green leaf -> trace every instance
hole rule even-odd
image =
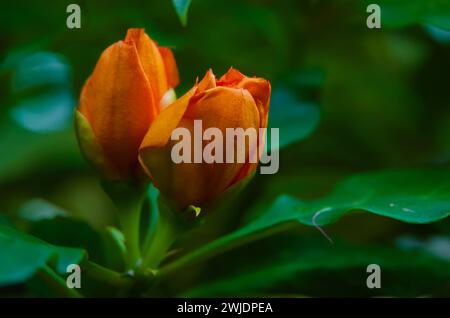
[[[272,232],[284,229],[276,226],[284,224],[287,228],[298,222],[308,225],[324,225],[334,222],[348,212],[355,210],[363,210],[380,215],[411,223],[427,223],[437,221],[450,215],[450,169],[429,169],[427,170],[407,170],[374,172],[352,177],[338,184],[333,192],[324,198],[313,201],[302,201],[289,196],[282,196],[265,212],[248,224],[235,231],[197,249],[174,261],[161,270],[162,275],[177,270],[181,267],[209,258],[259,238],[269,236]]]
[[[289,196],[280,196],[270,209],[245,228],[254,228],[258,226],[262,228],[271,223],[273,225],[288,221],[296,221],[308,225],[327,225],[337,220],[348,212],[356,210],[364,210],[372,213],[410,223],[429,223],[437,221],[450,215],[450,169],[425,169],[423,170],[399,170],[374,172],[351,177],[339,183],[330,194],[320,199],[312,201],[302,201]]]
[[[175,8],[177,14],[183,26],[186,26],[187,24],[187,16],[189,7],[191,3],[191,0],[172,0],[172,2]]]
[[[29,234],[48,243],[59,246],[84,249],[88,253],[90,261],[94,261],[105,266],[105,253],[101,235],[94,228],[84,221],[77,218],[57,216],[50,219],[44,219],[28,223],[27,231]]]
[[[85,253],[82,249],[69,248],[54,246],[6,225],[0,224],[0,286],[16,284],[24,282],[31,278],[37,270],[43,268],[49,261],[53,261],[56,269],[60,274],[65,273],[68,265],[78,263],[85,257]]]
[[[410,223],[428,223],[437,221],[450,215],[450,169],[425,169],[421,170],[400,170],[375,172],[352,177],[338,184],[331,194],[319,200],[306,203],[298,204],[299,221],[312,226],[315,215],[315,223],[325,225],[333,222],[349,211],[356,210],[362,210]]]
[[[125,238],[122,232],[118,229],[112,226],[107,226],[103,232],[102,231],[103,236],[104,246],[103,245],[106,261],[107,267],[113,270],[119,271],[123,271],[125,268],[126,255],[126,251]]]

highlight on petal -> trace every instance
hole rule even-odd
[[[261,120],[260,127],[264,128],[267,127],[267,123],[269,108],[270,101],[271,89],[270,83],[266,80],[261,78],[245,78],[240,81],[237,87],[242,88],[246,90],[251,94],[254,99],[259,111]]]
[[[152,180],[158,188],[164,195],[168,195],[173,183],[173,177],[174,169],[171,154],[171,150],[173,143],[170,139],[173,130],[181,124],[182,118],[188,107],[191,99],[197,89],[195,85],[193,88],[161,112],[157,119],[153,122],[144,139],[140,147],[139,154],[139,161],[143,169]]]
[[[176,101],[176,94],[174,89],[169,89],[164,95],[161,99],[160,103],[160,107],[162,111],[164,109]]]
[[[167,144],[173,131],[181,120],[187,109],[189,105],[190,100],[195,93],[198,88],[194,87],[184,95],[177,100],[162,111],[159,115],[153,122],[146,134],[139,149],[150,147],[162,147]]]
[[[155,99],[158,103],[169,88],[166,73],[166,67],[163,58],[157,45],[145,32],[143,28],[132,28],[127,30],[127,34],[125,40],[126,43],[133,43],[136,47],[139,57],[140,62],[149,82]]]
[[[157,115],[160,107],[155,103],[149,82],[141,64],[135,44],[119,41],[106,49],[102,54],[91,76],[84,85],[80,98],[80,104],[79,109],[89,122],[95,135],[105,154],[111,161],[122,176],[128,175],[130,169],[137,165],[137,155],[139,146],[151,122]]]

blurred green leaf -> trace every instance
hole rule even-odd
[[[447,44],[450,43],[450,29],[448,30],[441,29],[441,28],[430,25],[426,25],[425,28],[432,38],[438,42],[443,44]]]
[[[38,198],[34,198],[24,203],[20,208],[18,212],[19,217],[25,220],[33,221],[37,221],[49,219],[52,219],[58,216],[64,216],[68,213],[61,208],[43,199]]]
[[[12,108],[10,113],[13,119],[23,127],[34,132],[47,132],[60,131],[68,128],[72,118],[74,99],[70,92],[57,92],[55,93],[44,94],[21,101],[13,108]]]
[[[70,85],[71,69],[69,64],[63,56],[51,52],[41,51],[26,54],[22,54],[22,52],[12,52],[5,60],[3,68],[11,68],[14,73],[11,86],[13,93],[18,93],[37,88],[48,87],[68,88]],[[15,63],[8,65],[8,61],[15,61]]]
[[[12,51],[0,66],[0,70],[8,71],[12,74],[11,87],[12,98],[16,100],[10,110],[11,117],[19,124],[23,127],[33,132],[51,132],[64,130],[69,127],[72,120],[72,113],[76,102],[72,92],[71,77],[71,67],[63,56],[50,52],[42,51],[30,53]]]
[[[54,261],[56,270],[60,273],[66,273],[66,267],[70,264],[78,264],[85,256],[85,252],[80,249],[60,247],[49,244],[34,237],[19,231],[11,227],[0,224],[0,286],[10,285],[24,282],[33,276],[36,271],[44,266],[50,261]]]
[[[10,87],[9,98],[5,103],[7,114],[0,123],[0,129],[4,137],[0,142],[0,148],[4,150],[0,162],[0,183],[23,176],[37,168],[41,172],[48,162],[52,168],[61,165],[73,167],[74,160],[81,159],[74,135],[72,124],[73,109],[76,101],[73,95],[71,78],[72,74],[70,65],[64,56],[56,53],[44,51],[11,50],[0,67],[0,71],[10,75],[9,85]]]
[[[279,145],[270,144],[270,149],[285,147],[300,140],[305,138],[314,131],[319,122],[320,116],[318,108],[315,104],[311,103],[301,102],[290,90],[283,88],[278,88],[273,90],[271,101],[269,122],[270,128],[279,128]],[[269,130],[268,137],[268,144],[270,141],[271,132]]]
[[[191,3],[191,0],[172,0],[172,2],[175,8],[177,14],[183,26],[186,26],[187,24],[187,16],[189,7]]]
[[[105,257],[104,246],[101,235],[85,221],[69,217],[55,216],[54,218],[48,219],[42,219],[28,224],[27,232],[37,238],[54,245],[83,249],[88,253],[90,260],[101,264],[105,264]]]
[[[428,254],[440,259],[445,260],[450,262],[450,237],[446,236],[433,236],[425,240],[409,235],[407,236],[402,236],[396,240],[396,245],[402,249],[406,251],[413,251],[417,250]]]

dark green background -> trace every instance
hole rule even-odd
[[[79,152],[72,126],[72,113],[84,81],[89,75],[102,51],[110,44],[123,38],[128,27],[144,27],[149,35],[160,44],[172,47],[178,64],[181,82],[176,90],[179,97],[210,67],[219,77],[232,65],[247,75],[267,78],[273,86],[272,113],[276,116],[270,124],[288,132],[289,145],[281,151],[280,171],[275,175],[256,176],[242,197],[230,226],[241,224],[281,194],[290,194],[303,199],[315,199],[327,194],[338,181],[353,174],[381,169],[448,166],[450,161],[450,9],[448,1],[378,1],[382,6],[382,29],[366,28],[366,2],[346,0],[327,1],[223,0],[192,0],[186,28],[182,26],[170,0],[154,1],[80,1],[82,28],[70,30],[66,26],[66,6],[74,1],[6,1],[0,6],[0,212],[21,224],[21,220],[37,213],[64,212],[86,221],[96,230],[115,223],[110,202],[99,186],[97,175],[84,161]],[[450,260],[450,224],[447,220],[427,225],[411,225],[368,214],[354,214],[325,229],[327,233],[342,244],[331,250],[329,244],[316,229],[300,226],[291,232],[262,241],[226,256],[228,266],[219,258],[214,260],[199,280],[208,282],[209,277],[228,277],[245,271],[258,272],[266,260],[286,248],[280,257],[287,268],[272,269],[275,273],[289,271],[289,264],[311,259],[311,270],[288,281],[282,279],[260,285],[266,276],[275,277],[273,273],[262,273],[253,285],[251,277],[242,278],[232,287],[219,289],[218,294],[329,295],[371,296],[376,295],[450,295],[450,282],[438,267]],[[392,263],[386,279],[387,290],[371,291],[364,287],[366,259],[359,261],[354,254],[383,255],[377,248],[389,248]],[[435,259],[421,262],[419,257],[408,264],[399,265],[394,261],[401,253],[399,239],[406,236],[425,243],[435,238],[444,239]],[[194,275],[169,288],[169,295],[185,292],[185,286],[193,286]],[[259,261],[258,266],[233,263],[230,259],[243,259],[242,255]],[[195,289],[187,295],[215,295],[214,289]],[[284,110],[290,107],[301,109],[293,120]],[[37,228],[36,235],[52,241],[47,231]],[[86,248],[87,241],[69,244]],[[346,259],[354,262],[348,266],[340,266]],[[5,295],[18,292],[6,290]]]

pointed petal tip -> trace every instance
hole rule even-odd
[[[236,69],[232,67],[230,67],[228,71],[218,80],[226,85],[231,85],[239,82],[246,77],[246,76]]]
[[[209,68],[205,74],[203,78],[197,85],[198,91],[201,92],[202,92],[209,89],[217,87],[216,86],[216,78],[211,68]]]

